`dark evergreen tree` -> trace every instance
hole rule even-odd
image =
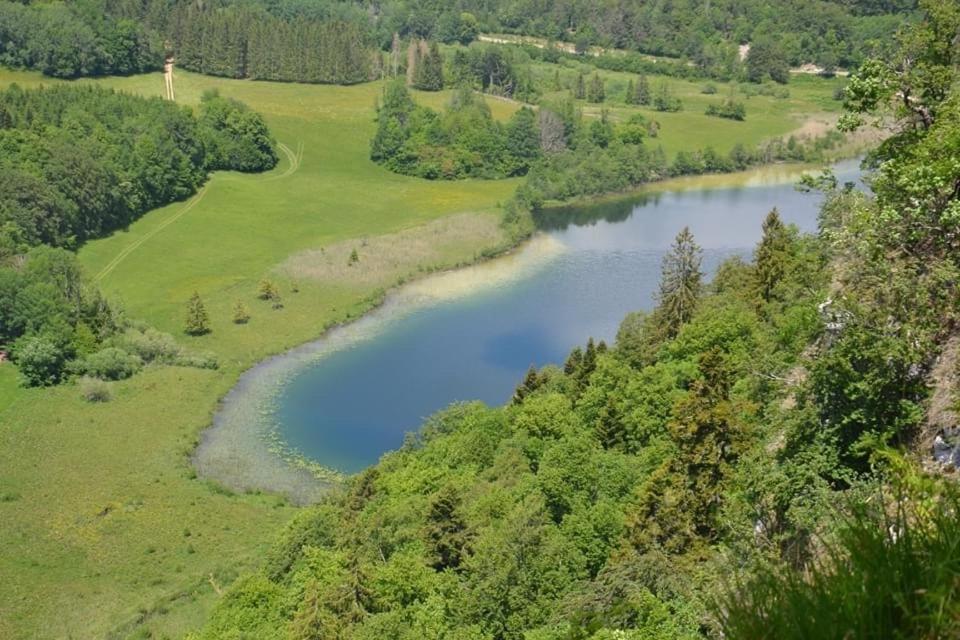
[[[586,89],[584,75],[582,71],[578,75],[575,87],[574,94],[574,99],[584,99],[586,96]]]
[[[593,103],[602,103],[605,99],[605,85],[603,80],[598,73],[595,73],[591,80],[587,93],[587,101]]]
[[[669,426],[671,436],[677,446],[678,456],[675,462],[679,473],[685,480],[688,502],[696,511],[692,514],[698,535],[711,539],[716,534],[716,518],[721,496],[721,482],[736,456],[738,435],[733,424],[734,417],[729,398],[731,376],[720,351],[715,348],[702,354],[698,367],[700,376],[693,384],[687,397],[680,401],[674,410],[674,419]]]
[[[568,376],[574,377],[582,366],[583,360],[583,350],[577,345],[570,353],[564,365],[564,373]]]
[[[443,58],[439,50],[438,45],[434,42],[430,46],[426,54],[419,57],[414,76],[413,86],[420,90],[431,91],[438,91],[442,89],[444,85],[443,66]]]
[[[626,439],[626,429],[616,403],[614,394],[608,394],[605,404],[599,413],[595,428],[596,436],[604,448],[609,449],[624,446]]]
[[[469,539],[465,522],[458,512],[461,501],[456,489],[445,485],[436,495],[431,503],[427,519],[427,537],[435,555],[432,567],[439,572],[445,569],[457,569],[460,565]]]
[[[531,365],[528,370],[521,384],[516,389],[511,400],[513,404],[521,404],[523,400],[538,389],[542,382],[535,365]]]
[[[755,272],[756,286],[759,296],[764,302],[768,302],[772,299],[774,289],[783,277],[786,263],[788,259],[789,237],[787,230],[779,215],[778,210],[775,208],[769,212],[762,225],[763,233],[762,238],[755,252]]]
[[[684,227],[676,238],[670,252],[663,258],[661,279],[658,297],[660,305],[658,310],[668,336],[675,336],[682,325],[689,321],[693,315],[701,294],[703,274],[700,270],[702,258],[702,249],[696,244],[688,227]]]
[[[651,104],[651,93],[647,76],[642,73],[638,78],[634,90],[633,104],[645,106]]]

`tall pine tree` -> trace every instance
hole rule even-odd
[[[770,302],[775,288],[784,275],[789,245],[789,238],[787,229],[780,218],[778,210],[774,208],[769,213],[763,223],[763,235],[755,253],[755,282],[758,295],[765,302]]]
[[[667,334],[671,337],[675,336],[682,325],[689,321],[692,317],[701,294],[703,274],[700,269],[702,261],[702,250],[695,242],[693,236],[688,227],[684,227],[676,238],[670,252],[663,258],[659,297],[660,307],[659,312]]]

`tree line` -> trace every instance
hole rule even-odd
[[[126,75],[159,69],[163,62],[163,43],[157,35],[149,32],[140,22],[129,19],[119,19],[95,11],[89,3],[37,3],[27,4],[5,1],[0,3],[0,64],[12,67],[36,69],[50,76],[68,78],[109,74]]]
[[[365,81],[379,70],[380,51],[390,51],[395,38],[469,44],[481,30],[535,35],[554,40],[575,41],[578,55],[593,44],[673,57],[675,61],[652,61],[639,55],[604,55],[588,57],[601,68],[682,76],[705,75],[725,80],[740,76],[739,44],[752,45],[746,68],[752,81],[766,76],[784,82],[789,66],[814,61],[829,72],[840,66],[855,67],[871,49],[886,45],[889,36],[911,11],[913,2],[836,2],[831,0],[776,2],[765,0],[712,2],[707,14],[692,0],[661,4],[624,0],[601,5],[565,0],[544,5],[504,0],[450,4],[388,0],[371,9],[361,2],[270,0],[78,0],[69,4],[0,2],[0,59],[6,64],[40,69],[49,75],[67,76],[130,73],[159,68],[164,52],[181,58],[185,69],[228,77],[349,84]],[[551,47],[539,51],[529,46],[530,55],[551,58],[569,55]]]

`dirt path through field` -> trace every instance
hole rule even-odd
[[[207,190],[207,186],[204,186],[180,210],[141,238],[132,243],[111,260],[94,278],[95,281],[100,281],[116,268],[125,258],[151,238],[168,226],[190,211],[197,203],[201,201]]]
[[[173,81],[173,74],[174,58],[167,58],[164,65],[164,78],[165,88],[164,97],[171,101],[175,101],[175,97]]]

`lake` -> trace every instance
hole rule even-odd
[[[548,210],[538,216],[540,251],[521,268],[512,270],[510,277],[499,277],[495,271],[474,270],[475,285],[457,295],[436,295],[402,310],[388,310],[366,330],[330,340],[338,345],[303,359],[284,379],[269,410],[279,436],[290,448],[325,467],[352,474],[377,461],[380,455],[401,445],[406,432],[417,429],[425,417],[457,401],[480,400],[495,406],[507,402],[528,367],[563,362],[572,347],[584,344],[589,336],[612,342],[621,319],[629,312],[654,307],[662,259],[679,230],[688,225],[703,250],[703,269],[709,276],[721,261],[736,254],[748,259],[760,237],[762,219],[776,206],[784,220],[806,231],[815,231],[820,197],[796,191],[793,180],[774,180],[773,184],[658,192],[603,204]],[[858,179],[857,162],[839,164],[834,171],[841,181]]]

